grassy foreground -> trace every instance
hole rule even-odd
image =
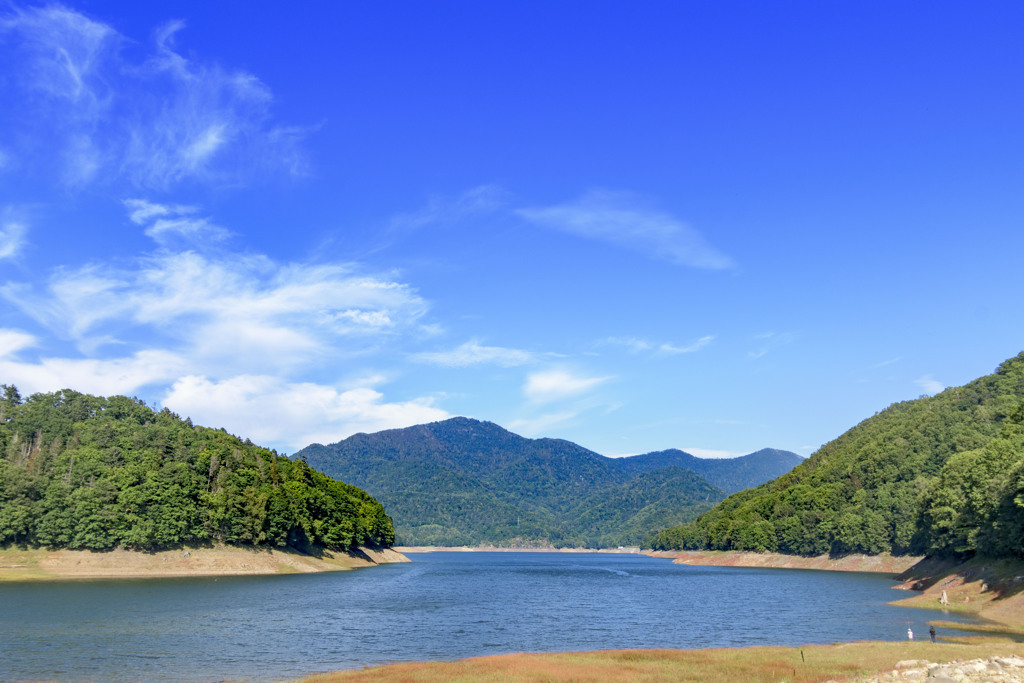
[[[851,680],[893,669],[897,662],[905,660],[926,660],[939,662],[1014,654],[1024,657],[1024,644],[1011,637],[971,637],[937,642],[859,642],[801,647],[755,647],[728,649],[679,650],[628,650],[579,653],[519,654],[473,658],[451,662],[408,663],[315,675],[302,679],[302,683],[347,683],[369,681],[385,683],[486,682],[645,682],[671,681],[699,683],[734,683],[738,681],[754,683],[811,683]]]

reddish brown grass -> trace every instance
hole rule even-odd
[[[754,683],[820,683],[824,681],[850,679],[892,669],[899,660],[919,659],[945,661],[1014,654],[1024,656],[1024,645],[1007,638],[966,638],[951,642],[863,642],[799,648],[774,647],[692,650],[633,650],[580,653],[519,654],[474,658],[452,662],[411,663],[318,675],[303,679],[303,683],[347,683],[365,681],[389,683],[430,683],[444,681],[484,683],[491,682],[637,682],[678,681],[684,683],[732,683],[739,681]]]

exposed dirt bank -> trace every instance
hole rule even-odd
[[[821,570],[860,572],[871,572],[897,574],[908,570],[923,559],[917,556],[865,555],[850,555],[839,557],[834,557],[827,554],[813,557],[794,556],[775,553],[763,553],[723,551],[645,551],[646,555],[671,559],[676,563],[698,565]]]
[[[896,588],[918,592],[919,595],[895,602],[901,606],[929,608],[976,615],[1010,628],[1014,632],[1024,635],[1024,561],[1005,559],[974,558],[966,562],[926,559],[899,575],[898,580],[902,582]]]
[[[319,555],[304,554],[290,549],[248,548],[220,545],[216,546],[147,552],[118,549],[106,552],[10,548],[0,550],[0,581],[114,578],[132,578],[231,575],[258,575],[346,570],[386,563],[410,561],[406,557],[391,549],[362,548],[349,552],[322,551]]]

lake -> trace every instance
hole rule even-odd
[[[927,637],[927,622],[941,613],[893,607],[885,602],[906,596],[891,589],[893,579],[878,574],[688,566],[640,555],[596,553],[435,553],[410,554],[412,562],[345,572],[280,576],[74,581],[0,585],[0,680],[216,681],[226,678],[268,682],[322,671],[398,661],[445,659],[523,651],[565,651],[628,648],[689,648],[778,644],[795,645],[869,639],[903,640],[909,625],[919,637]]]

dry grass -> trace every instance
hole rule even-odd
[[[639,682],[676,681],[684,683],[733,683],[740,681],[755,683],[820,683],[824,681],[850,679],[892,669],[898,661],[913,659],[943,661],[1014,654],[1024,656],[1024,645],[1009,638],[985,638],[971,637],[949,642],[862,642],[798,648],[774,647],[692,650],[631,650],[582,653],[520,654],[475,658],[451,662],[411,663],[316,675],[303,679],[301,683],[348,683],[364,681],[390,683],[475,682],[529,683],[540,682]]]

